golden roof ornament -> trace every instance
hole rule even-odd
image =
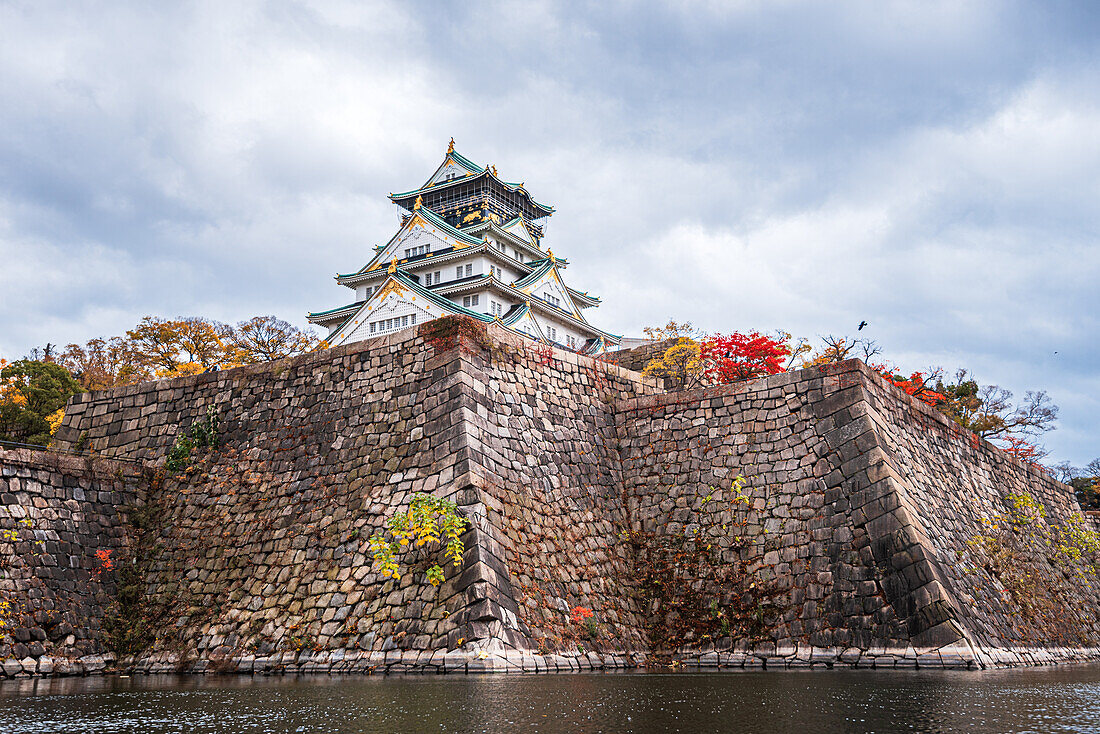
[[[548,256],[551,261],[555,261],[555,257],[553,253],[552,249],[548,249]]]
[[[497,170],[494,164],[490,166],[492,172],[494,176],[498,176]]]
[[[447,149],[447,153],[450,154],[454,152],[455,146],[455,141],[452,135],[450,139],[449,144]]]
[[[388,270],[388,274],[394,274],[397,269],[397,258],[393,257],[389,265]]]
[[[413,211],[415,211],[420,209],[422,205],[422,196],[418,195],[414,203]]]

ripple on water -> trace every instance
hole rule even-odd
[[[308,677],[288,678],[192,677],[94,678],[7,682],[0,684],[0,733],[77,732],[167,734],[199,732],[277,734],[289,733],[400,732],[629,732],[790,731],[801,733],[870,731],[957,732],[1074,732],[1100,729],[1100,666],[1089,666],[981,672],[943,671],[842,671],[634,674],[583,674],[524,676]]]

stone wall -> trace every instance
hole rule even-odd
[[[604,361],[634,371],[641,372],[653,360],[661,357],[668,348],[675,343],[676,339],[661,340],[628,349],[623,349],[605,353],[598,358]]]
[[[111,456],[162,463],[175,436],[212,410],[220,417],[219,446],[151,490],[145,504],[156,525],[136,539],[135,554],[149,558],[143,616],[160,634],[138,658],[124,661],[138,670],[336,671],[399,670],[563,670],[636,665],[646,653],[692,665],[994,665],[1091,656],[1096,635],[1094,595],[1061,581],[1067,572],[1085,572],[1040,547],[1028,552],[1045,592],[1079,613],[1043,618],[1046,608],[1021,610],[1019,585],[973,552],[984,519],[1008,509],[1013,493],[1030,492],[1045,506],[1044,534],[1078,514],[1072,492],[959,431],[855,362],[672,395],[618,365],[528,343],[518,335],[459,319],[440,319],[408,331],[280,362],[90,394],[73,400],[57,439],[63,448],[79,444]],[[409,570],[398,582],[380,578],[367,540],[419,490],[453,499],[470,523],[462,566],[448,566],[439,590],[425,583],[424,569],[443,555],[415,550],[401,559]],[[588,625],[573,618],[577,607],[594,614]]]
[[[10,605],[0,613],[0,667],[7,676],[38,674],[77,674],[102,670],[113,657],[105,645],[103,630],[105,607],[115,593],[112,573],[98,574],[97,551],[105,551],[112,563],[127,555],[129,546],[125,509],[138,505],[144,480],[140,468],[132,463],[73,457],[45,451],[0,450],[0,599]]]
[[[899,391],[857,360],[821,369],[802,370],[742,384],[629,400],[616,406],[623,474],[632,522],[638,531],[668,536],[704,537],[717,548],[717,563],[746,570],[743,585],[703,588],[716,605],[755,583],[751,598],[766,624],[756,630],[743,619],[723,635],[685,645],[678,654],[693,663],[807,665],[828,661],[875,666],[1020,664],[1058,657],[1095,657],[1100,634],[1094,568],[1058,557],[1051,547],[1037,542],[1027,549],[1029,568],[1042,578],[1014,595],[1002,578],[986,569],[973,541],[990,530],[982,521],[1010,511],[1013,494],[1036,496],[1047,513],[1025,532],[1051,538],[1081,514],[1071,490],[955,426],[944,416]],[[1027,609],[1031,594],[1057,600],[1038,611]],[[740,476],[745,481],[739,495],[732,483]],[[1066,573],[1078,581],[1064,584]]]
[[[614,447],[606,445],[611,401],[657,390],[634,374],[565,352],[528,347],[522,338],[494,328],[492,336],[466,321],[438,320],[413,330],[276,364],[195,376],[83,396],[70,405],[58,439],[63,446],[79,441],[111,455],[160,461],[175,435],[214,409],[222,424],[220,446],[149,498],[161,518],[158,560],[149,573],[149,618],[163,633],[140,664],[144,669],[309,670],[338,664],[347,669],[426,667],[492,668],[496,665],[549,665],[514,653],[538,649],[542,638],[557,652],[569,606],[602,600],[629,625],[608,648],[629,653],[642,644],[637,612],[619,587],[592,589],[588,573],[610,581],[624,577],[622,548],[612,549],[601,522],[619,507]],[[370,557],[369,537],[418,490],[454,499],[471,522],[463,568],[446,567],[447,579],[438,590],[424,583],[424,568],[440,554],[406,558],[416,570],[396,582],[381,579]]]
[[[1095,523],[1083,517],[1073,490],[1032,465],[1019,461],[961,428],[922,402],[901,396],[887,381],[863,368],[863,394],[867,424],[877,443],[868,458],[896,498],[895,520],[908,537],[909,550],[883,543],[878,552],[896,566],[899,555],[923,561],[914,571],[897,580],[931,600],[926,617],[941,620],[941,628],[953,627],[982,662],[1009,663],[1038,660],[1100,645],[1100,589],[1093,564],[1100,560],[1087,551],[1079,563],[1072,556],[1091,542],[1091,538],[1070,537],[1074,532],[1095,533]],[[991,536],[987,521],[998,516],[1018,517],[1019,523],[1000,522],[1011,529],[1007,543]],[[1029,518],[1013,510],[1017,500],[1031,496],[1041,505],[1041,515]],[[985,536],[993,537],[992,550],[974,541]]]

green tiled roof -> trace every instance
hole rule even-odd
[[[472,317],[487,323],[494,321],[494,317],[472,311],[457,304],[442,296],[436,294],[420,285],[399,270],[393,274],[402,284],[433,302],[446,309]]]
[[[365,301],[359,301],[354,303],[320,312],[312,312],[308,313],[307,318],[323,317],[323,316],[340,312],[347,309],[361,306],[367,302]]]
[[[488,168],[479,166],[455,151],[447,154],[474,175],[487,175],[506,188],[515,191],[523,191],[527,196],[531,204],[549,214],[554,211],[554,207],[536,202],[521,183],[512,183],[503,181]],[[389,198],[394,201],[409,198],[456,183],[467,181],[467,176],[433,184],[426,184],[414,190],[394,194],[390,194]]]

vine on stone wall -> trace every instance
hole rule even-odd
[[[368,540],[374,560],[380,565],[383,578],[401,579],[401,575],[397,555],[410,546],[416,548],[432,545],[444,546],[447,557],[456,568],[461,567],[464,549],[461,537],[467,526],[466,520],[458,516],[456,503],[424,493],[415,493],[410,501],[408,509],[391,517],[386,525],[389,537],[378,531]],[[444,579],[444,569],[438,564],[433,564],[426,569],[427,581],[437,588]]]
[[[135,655],[147,649],[156,639],[159,633],[162,614],[147,596],[146,576],[153,562],[157,547],[156,543],[164,513],[158,500],[164,477],[162,472],[149,473],[145,477],[148,490],[144,504],[123,508],[131,537],[129,552],[111,560],[109,568],[99,567],[100,575],[112,574],[115,585],[115,596],[106,607],[103,624],[105,644],[118,655]]]
[[[27,516],[13,521],[13,527],[0,529],[0,576],[0,582],[10,578],[10,568],[20,555],[26,565],[41,567],[41,563],[36,559],[44,553],[44,542],[34,535],[34,522]],[[7,629],[13,626],[19,618],[27,613],[26,599],[27,595],[25,588],[18,596],[13,589],[0,589],[0,644],[8,638]],[[19,554],[17,543],[26,543],[29,553]],[[10,508],[6,513],[11,517]]]
[[[1076,516],[1066,524],[1049,524],[1045,509],[1031,494],[1021,492],[1009,494],[1007,510],[982,520],[983,530],[969,539],[973,565],[995,580],[1021,612],[1019,631],[1032,642],[1097,642],[1096,615],[1085,609],[1075,609],[1061,602],[1072,595],[1071,585],[1093,586],[1100,576],[1100,534],[1086,525],[1083,518]]]
[[[752,500],[744,490],[746,479],[739,475],[732,482],[729,490],[710,489],[700,500],[693,531],[670,533],[665,528],[658,532],[628,531],[627,536],[634,549],[643,599],[650,613],[646,629],[652,654],[651,663],[666,664],[677,650],[688,645],[699,645],[734,636],[741,638],[764,637],[778,612],[775,601],[780,592],[771,584],[750,574],[744,551],[752,542],[744,535]]]
[[[216,448],[218,444],[219,428],[219,418],[213,406],[208,406],[204,418],[194,422],[186,431],[180,431],[168,452],[166,462],[166,468],[172,472],[179,472],[185,470],[190,464],[192,460],[192,455],[197,449]]]

